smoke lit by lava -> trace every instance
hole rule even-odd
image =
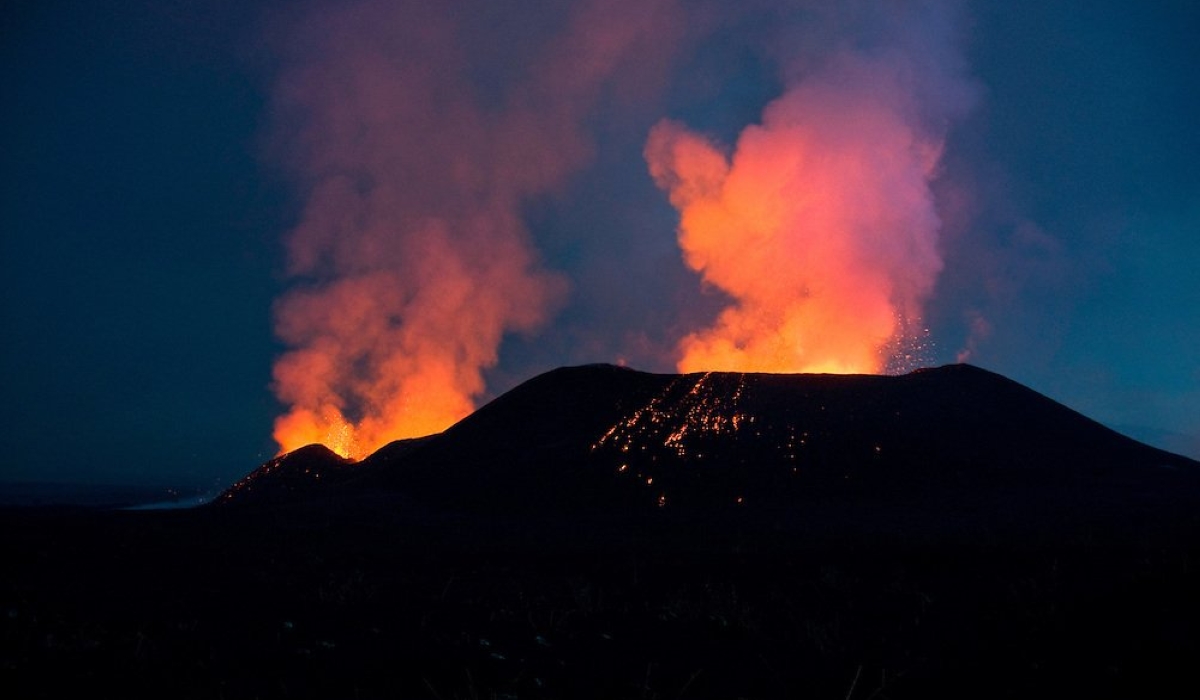
[[[437,433],[470,413],[486,390],[485,371],[497,364],[505,335],[539,333],[563,302],[569,282],[544,266],[526,224],[526,206],[555,194],[592,159],[594,121],[622,91],[665,93],[670,61],[694,41],[694,9],[673,0],[590,1],[555,9],[563,16],[533,30],[522,45],[489,46],[489,32],[439,3],[360,1],[314,13],[290,29],[275,95],[282,163],[304,196],[304,208],[286,243],[293,286],[276,306],[276,334],[289,348],[274,366],[274,392],[287,407],[274,431],[282,452],[319,441],[343,456],[359,458],[396,439]],[[938,239],[940,221],[931,192],[947,130],[969,107],[971,89],[959,70],[951,25],[939,9],[898,4],[878,11],[814,12],[815,23],[845,33],[844,40],[801,42],[805,48],[776,49],[784,92],[764,108],[761,124],[746,126],[730,150],[674,121],[664,120],[649,130],[644,152],[652,178],[679,212],[678,242],[687,266],[728,299],[717,317],[682,328],[658,361],[684,370],[868,373],[910,369],[927,339],[922,313],[943,264]],[[489,76],[503,54],[502,77]]]

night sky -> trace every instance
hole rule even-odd
[[[496,344],[476,349],[485,387],[472,395],[477,404],[540,372],[564,364],[622,361],[641,370],[674,371],[681,338],[714,320],[729,298],[687,265],[676,238],[680,212],[647,166],[648,137],[662,120],[730,149],[771,102],[793,87],[813,84],[831,55],[874,56],[879,46],[913,59],[916,123],[943,148],[928,182],[940,268],[920,298],[926,328],[916,352],[928,365],[966,360],[1000,372],[1132,436],[1200,459],[1200,85],[1200,12],[1192,2],[1098,3],[1015,2],[915,3],[912,12],[869,1],[835,12],[811,2],[661,2],[643,16],[610,8],[593,17],[591,3],[529,1],[488,8],[460,2],[438,11],[381,2],[18,1],[0,11],[0,80],[3,84],[0,233],[3,394],[0,480],[207,486],[226,484],[276,453],[272,422],[287,410],[272,390],[272,364],[309,337],[292,323],[297,290],[326,289],[377,264],[420,293],[425,262],[444,254],[390,251],[388,234],[358,233],[352,250],[311,223],[330,168],[353,173],[345,195],[365,201],[365,230],[392,218],[487,220],[461,244],[487,250],[498,236],[514,242],[524,273],[497,272],[471,294],[521,300],[497,313]],[[592,56],[571,65],[579,37],[598,37]]]

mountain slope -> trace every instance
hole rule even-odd
[[[952,365],[898,376],[705,373],[682,375],[647,374],[605,364],[553,370],[516,387],[441,434],[390,445],[356,465],[335,464],[336,457],[307,448],[309,472],[322,476],[296,482],[294,468],[286,491],[258,483],[280,481],[279,469],[260,469],[221,498],[226,503],[247,502],[249,492],[285,492],[291,498],[400,491],[421,500],[458,507],[516,511],[737,506],[745,503],[785,505],[800,497],[843,492],[1007,488],[1170,488],[1170,480],[1195,480],[1196,462],[1135,442],[1011,380],[969,365]]]

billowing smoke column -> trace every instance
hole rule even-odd
[[[679,345],[679,370],[875,373],[888,369],[891,354],[913,340],[912,330],[920,329],[922,308],[942,267],[938,244],[939,221],[930,184],[935,177],[947,124],[969,106],[971,86],[953,74],[959,67],[944,43],[949,40],[944,23],[922,23],[901,15],[876,17],[874,45],[835,48],[796,73],[783,94],[764,109],[761,124],[746,127],[729,155],[719,145],[675,122],[661,121],[650,135],[644,152],[652,175],[680,213],[678,239],[687,264],[731,300],[711,326],[686,335]]]
[[[274,392],[290,409],[276,421],[275,437],[283,451],[320,441],[343,455],[359,457],[394,439],[436,433],[467,414],[485,388],[483,371],[497,362],[497,351],[506,332],[530,332],[545,321],[565,291],[565,281],[541,268],[520,215],[523,203],[552,191],[590,157],[590,144],[581,126],[605,83],[635,56],[652,52],[669,36],[666,2],[580,2],[563,18],[533,7],[511,8],[511,15],[537,19],[528,36],[499,35],[487,28],[489,3],[362,2],[325,5],[285,33],[287,51],[276,92],[278,151],[284,167],[307,193],[300,221],[287,239],[288,269],[296,284],[276,307],[276,334],[290,349],[274,366]]]

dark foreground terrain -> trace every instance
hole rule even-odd
[[[3,697],[358,698],[658,698],[1195,697],[1200,644],[1200,490],[1193,462],[1132,443],[1005,379],[970,369],[906,378],[797,385],[814,403],[776,391],[784,384],[750,377],[710,396],[715,413],[686,402],[700,382],[591,368],[534,379],[435,439],[391,446],[356,466],[314,447],[266,466],[213,506],[185,511],[142,512],[36,509],[0,510],[0,693]],[[721,458],[688,472],[697,452]],[[692,416],[691,436],[675,437],[684,414]],[[897,419],[918,412],[923,433]],[[671,484],[670,501],[660,501],[662,479]],[[758,427],[752,439],[732,421]],[[704,376],[710,388],[730,378]]]

